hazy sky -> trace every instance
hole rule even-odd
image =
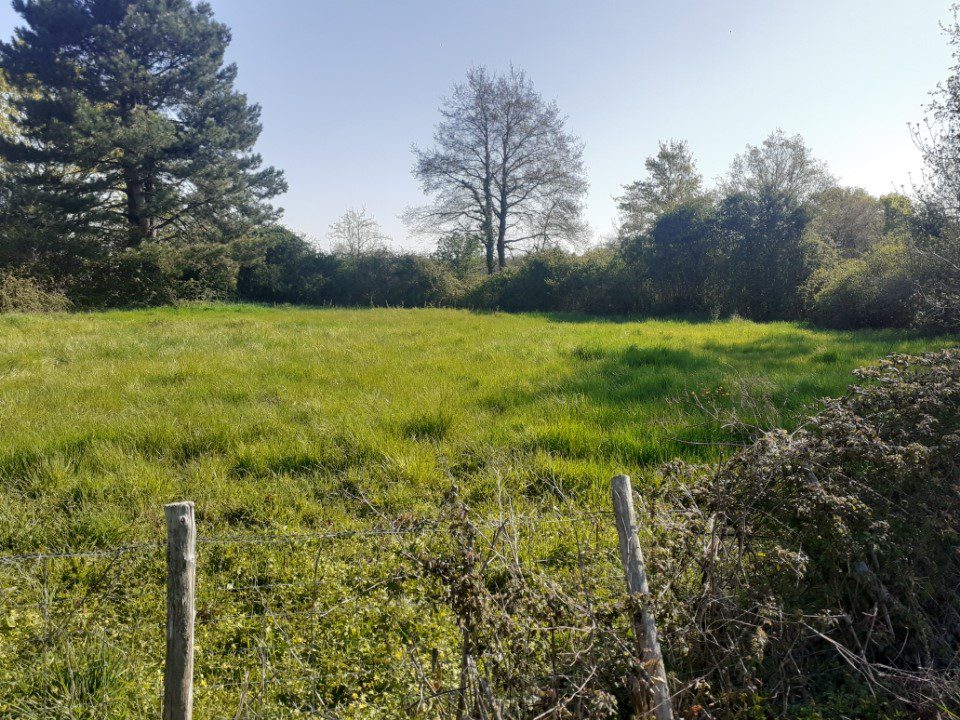
[[[217,16],[234,30],[230,58],[240,66],[238,86],[263,107],[264,130],[259,147],[267,162],[284,169],[292,190],[280,200],[288,226],[324,241],[329,225],[349,206],[365,206],[401,246],[412,246],[398,217],[404,208],[424,201],[411,173],[411,143],[429,144],[440,98],[474,63],[500,70],[512,63],[525,69],[543,95],[558,102],[571,130],[583,138],[590,186],[587,218],[596,232],[609,232],[616,213],[613,199],[622,185],[642,175],[644,158],[656,151],[658,139],[686,138],[708,180],[724,173],[734,155],[778,127],[801,135],[842,181],[880,194],[908,182],[921,166],[906,125],[922,118],[929,91],[946,76],[951,54],[938,25],[950,16],[945,0],[491,0],[482,3],[446,0],[210,0]],[[8,37],[19,18],[7,6],[0,10],[0,29]]]

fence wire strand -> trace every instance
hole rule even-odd
[[[377,687],[384,677],[405,690],[401,705],[438,707],[455,688],[438,688],[431,699],[421,688],[433,673],[451,678],[449,666],[458,656],[448,634],[454,630],[449,616],[429,606],[437,600],[419,586],[413,593],[411,558],[397,549],[404,544],[444,542],[449,531],[448,520],[386,521],[374,527],[308,532],[198,535],[196,686],[198,714],[242,720],[293,716],[342,717],[327,706],[346,707],[346,717],[357,717],[362,701],[337,689],[343,682],[361,688]],[[110,709],[126,705],[154,714],[158,703],[165,607],[163,543],[147,542],[77,551],[35,551],[0,555],[0,628],[12,627],[6,639],[0,631],[0,651],[17,643],[26,650],[23,667],[0,674],[0,717],[13,712],[25,718],[76,717],[80,707],[95,711],[88,717],[109,717]],[[597,540],[591,551],[598,584],[616,578],[609,565],[616,562],[616,548],[610,546],[611,511],[583,511],[569,514],[520,514],[474,521],[480,546],[492,548],[508,534],[520,544],[527,572],[547,572],[553,566],[571,567],[584,561],[562,545],[568,529],[576,529],[578,547],[592,534]],[[385,638],[368,650],[352,624],[367,623]],[[537,632],[583,634],[588,630],[570,625],[556,625]],[[422,628],[435,632],[444,650],[423,639]],[[370,654],[372,670],[349,661]],[[488,561],[509,559],[506,553],[490,549]],[[96,672],[105,691],[84,678]]]

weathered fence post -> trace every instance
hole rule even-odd
[[[640,609],[639,618],[634,617],[634,629],[640,645],[643,665],[651,680],[651,692],[654,716],[658,720],[672,720],[672,705],[666,673],[659,643],[655,621],[648,605],[649,591],[644,562],[637,534],[637,523],[634,509],[630,477],[623,475],[612,478],[612,497],[619,539],[619,548],[629,594],[640,596]]]
[[[196,533],[194,502],[177,502],[165,506],[167,533],[167,601],[166,646],[163,707],[163,720],[192,720],[192,706],[195,603]]]

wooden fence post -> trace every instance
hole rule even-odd
[[[672,705],[666,673],[658,638],[655,621],[648,605],[649,591],[644,562],[637,534],[637,523],[634,509],[630,477],[623,475],[612,478],[612,496],[619,541],[620,554],[626,578],[627,589],[631,596],[640,596],[640,616],[633,618],[634,629],[641,651],[643,665],[650,678],[653,713],[656,720],[672,720]]]
[[[179,502],[164,506],[167,529],[167,605],[165,670],[164,677],[163,720],[192,720],[192,706],[195,603],[196,535],[194,502]]]

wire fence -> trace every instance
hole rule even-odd
[[[450,520],[387,520],[381,517],[372,526],[311,532],[206,536],[201,526],[196,543],[196,613],[193,682],[194,716],[205,719],[454,717],[462,695],[466,614],[457,604],[457,537]],[[34,552],[0,557],[0,718],[94,718],[160,717],[164,679],[167,563],[165,543],[157,542],[78,552]],[[609,511],[556,515],[517,515],[469,521],[476,560],[464,576],[481,569],[506,618],[514,613],[515,591],[497,593],[498,572],[534,579],[570,603],[586,606],[625,595],[614,517]],[[593,622],[585,612],[583,622],[564,619],[519,629],[530,647],[568,653],[586,652]],[[553,704],[563,702],[556,672],[543,671],[556,686]],[[507,667],[520,661],[506,656],[496,661]],[[451,581],[436,568],[449,566]]]

